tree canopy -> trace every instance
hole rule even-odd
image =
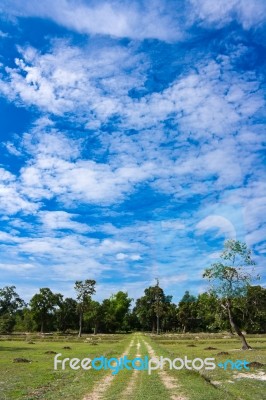
[[[233,310],[232,299],[243,297],[247,292],[250,285],[254,278],[253,270],[251,267],[255,265],[255,261],[251,257],[251,251],[245,243],[231,239],[226,241],[224,245],[224,249],[220,256],[220,260],[217,262],[212,264],[211,267],[206,269],[203,275],[203,277],[208,279],[211,285],[210,291],[221,299],[221,304],[227,311],[230,324],[233,331],[235,331],[242,341],[242,349],[246,349],[250,348],[242,332],[237,323]]]

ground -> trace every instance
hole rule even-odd
[[[254,350],[249,351],[239,351],[240,343],[237,338],[221,334],[171,334],[158,336],[140,333],[133,334],[101,335],[93,336],[85,335],[80,339],[70,335],[46,335],[42,338],[38,335],[13,335],[0,338],[0,400],[26,400],[61,399],[68,400],[133,399],[146,400],[150,399],[179,400],[236,400],[259,400],[266,399],[266,335],[253,335],[247,338]],[[63,358],[92,358],[101,356],[118,358],[126,354],[129,358],[149,356],[154,357],[164,356],[170,359],[187,357],[191,359],[198,358],[214,357],[216,364],[229,360],[244,360],[257,363],[249,370],[227,370],[217,367],[213,370],[169,370],[169,368],[154,371],[149,375],[147,371],[127,370],[120,371],[117,375],[113,375],[110,370],[72,370],[68,367],[64,370],[54,370],[54,357],[56,353],[61,353]],[[19,362],[23,359],[31,362]]]

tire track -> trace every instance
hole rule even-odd
[[[90,393],[84,397],[83,396],[83,400],[101,400],[113,381],[117,376],[118,375],[112,375],[111,371],[110,374],[106,375],[98,382],[96,384],[91,393]],[[134,344],[134,339],[132,339],[130,343],[126,349],[123,354],[116,358],[122,358],[127,355],[130,349]]]
[[[134,389],[136,385],[137,378],[140,371],[136,369],[134,369],[132,375],[126,388],[122,393],[121,399],[131,398],[132,395],[134,391]],[[135,357],[141,357],[140,350],[140,342],[138,341],[136,345],[136,352]]]
[[[188,398],[181,394],[176,394],[177,391],[180,391],[180,386],[177,382],[175,378],[174,378],[165,371],[160,369],[159,369],[157,370],[156,370],[162,382],[165,387],[170,393],[170,399],[173,400],[188,400]],[[152,359],[157,357],[155,352],[151,345],[144,340],[143,341],[148,351],[149,355]]]

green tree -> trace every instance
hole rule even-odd
[[[120,330],[129,330],[129,311],[130,305],[132,301],[128,296],[128,294],[122,291],[120,291],[115,294],[111,295],[110,299],[104,299],[101,306],[102,317],[102,327],[103,331],[108,332],[114,332]]]
[[[94,335],[96,335],[98,332],[99,325],[101,320],[103,316],[102,307],[100,303],[96,301],[92,300],[90,300],[89,306],[84,318],[85,320],[85,322],[89,323],[93,330]]]
[[[0,333],[11,333],[15,325],[16,320],[15,319],[15,315],[16,311],[26,305],[25,303],[15,291],[16,287],[14,286],[7,286],[0,289]]]
[[[16,313],[16,324],[14,328],[16,331],[25,332],[25,331],[29,332],[33,332],[38,330],[38,324],[35,319],[33,313],[30,309],[25,307],[23,309]]]
[[[222,317],[221,312],[222,310],[220,306],[219,299],[212,293],[208,293],[206,292],[198,295],[196,303],[196,314],[197,318],[198,330],[203,331],[216,331],[222,328]]]
[[[39,292],[33,296],[29,303],[33,317],[40,325],[40,330],[43,334],[45,327],[45,325],[51,313],[61,304],[63,296],[60,294],[55,294],[48,288],[41,288]]]
[[[241,298],[246,295],[249,286],[253,278],[252,273],[244,271],[256,264],[251,257],[251,251],[245,243],[231,239],[226,241],[224,245],[224,250],[220,256],[220,261],[213,264],[205,270],[203,277],[208,279],[211,285],[211,291],[219,297],[221,301],[221,305],[227,312],[228,318],[232,329],[239,337],[242,343],[242,349],[245,350],[251,348],[248,344],[244,335],[238,325],[234,316],[232,302],[234,298]]]
[[[21,308],[26,305],[25,304],[25,303],[15,291],[16,287],[14,286],[7,286],[5,287],[0,289],[0,315],[8,314],[12,314],[20,308]]]
[[[96,282],[95,280],[85,280],[84,282],[82,281],[76,281],[75,284],[75,289],[77,293],[77,309],[79,316],[79,331],[78,336],[81,337],[82,333],[83,318],[84,312],[88,310],[89,308],[91,297],[95,292],[95,288]]]
[[[246,312],[245,318],[247,331],[254,333],[266,333],[266,289],[260,286],[249,286],[248,289],[246,299],[246,304],[244,309]]]
[[[238,310],[240,322],[244,327],[247,332],[252,333],[266,333],[266,289],[258,285],[259,286],[249,286],[247,290],[246,296],[240,299],[234,299],[233,304],[234,309]]]
[[[116,329],[123,330],[126,328],[126,320],[132,300],[128,297],[128,293],[122,292],[124,291],[120,291],[110,297],[110,311],[113,312],[115,318],[116,324]]]
[[[166,313],[168,305],[171,304],[172,296],[166,296],[162,288],[159,287],[159,283],[158,280],[156,285],[145,289],[144,292],[144,296],[136,300],[136,305],[134,309],[134,312],[137,316],[143,329],[146,330],[152,330],[152,332],[158,331],[159,329],[160,318],[162,323]]]
[[[166,332],[167,331],[176,331],[178,328],[177,308],[176,304],[169,302],[168,302],[164,304],[164,309],[163,318],[161,318],[161,330]]]
[[[114,312],[114,305],[112,304],[110,299],[104,299],[101,305],[102,316],[101,327],[102,331],[110,333],[111,332],[115,332],[117,328],[117,324],[116,319]]]
[[[197,316],[196,297],[192,295],[190,295],[189,291],[186,291],[183,297],[180,302],[179,301],[177,315],[181,325],[183,333],[187,332],[188,331],[194,330]]]
[[[57,327],[59,330],[64,332],[68,329],[76,329],[77,325],[78,325],[77,306],[77,301],[71,298],[67,298],[60,302],[58,310],[56,311]]]

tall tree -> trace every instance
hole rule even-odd
[[[29,303],[34,319],[40,323],[40,332],[43,333],[45,328],[45,324],[51,312],[55,310],[57,306],[59,306],[62,301],[63,297],[61,294],[55,294],[48,288],[41,288],[39,292],[33,296]]]
[[[7,286],[0,289],[0,332],[5,333],[9,333],[13,330],[15,323],[15,312],[19,309],[26,305],[25,303],[15,291],[16,287],[14,286]]]
[[[156,286],[152,286],[144,290],[144,294],[141,298],[137,299],[135,309],[134,307],[134,312],[137,316],[144,330],[152,329],[152,332],[158,331],[157,330],[159,319],[164,317],[168,306],[171,302],[173,296],[166,296],[162,288],[159,287],[159,282],[157,282]]]
[[[199,294],[197,298],[196,305],[197,325],[197,329],[201,331],[216,331],[220,329],[222,325],[223,321],[223,315],[221,315],[222,310],[220,306],[219,299],[212,293],[204,292],[206,293]]]
[[[247,292],[246,296],[241,299],[235,299],[233,302],[234,309],[239,309],[239,318],[246,331],[250,333],[262,333],[266,332],[266,289],[260,286],[249,286]]]
[[[178,318],[182,327],[183,334],[184,333],[194,329],[195,322],[196,318],[196,297],[190,294],[189,291],[185,291],[185,293],[183,297],[179,303],[177,312]]]
[[[223,251],[220,256],[220,261],[211,265],[211,267],[206,269],[203,275],[203,277],[208,279],[211,284],[211,291],[217,295],[220,298],[222,307],[226,309],[229,321],[232,329],[239,337],[242,343],[242,349],[244,350],[252,348],[248,344],[245,337],[237,323],[233,312],[232,301],[235,298],[240,298],[246,295],[248,287],[253,279],[252,273],[244,271],[256,264],[251,257],[251,251],[246,244],[236,240],[230,239],[225,242]]]
[[[156,315],[156,332],[158,336],[160,332],[160,317],[163,315],[164,307],[163,297],[161,291],[162,290],[159,285],[159,280],[160,279],[156,278],[155,295],[155,303],[154,307]]]
[[[26,305],[25,304],[25,303],[15,291],[16,287],[14,286],[7,286],[3,288],[0,288],[0,315],[6,314],[10,314],[14,313],[18,309]]]
[[[76,329],[76,328],[78,324],[77,305],[77,301],[71,298],[66,298],[60,303],[59,308],[56,312],[57,322],[57,329],[64,332],[68,329]]]
[[[82,333],[83,318],[84,312],[88,310],[89,308],[91,297],[95,292],[95,288],[96,282],[95,280],[85,280],[84,282],[82,281],[76,281],[75,284],[75,289],[77,293],[77,300],[78,304],[77,306],[77,310],[79,314],[79,331],[78,336],[81,337]]]
[[[125,328],[126,322],[126,318],[129,311],[130,305],[132,301],[132,299],[128,297],[128,293],[122,292],[124,291],[120,291],[110,297],[110,303],[111,307],[110,309],[114,314],[117,326],[116,329],[122,330]]]
[[[102,325],[104,332],[114,332],[120,330],[128,330],[128,318],[129,310],[132,299],[129,298],[127,292],[120,291],[115,294],[111,295],[110,299],[105,299],[102,304],[101,308],[103,324]]]
[[[91,300],[89,305],[89,309],[87,313],[85,314],[85,318],[91,325],[92,326],[94,335],[96,335],[98,332],[99,323],[103,317],[102,308],[101,304],[99,302],[92,300]]]

